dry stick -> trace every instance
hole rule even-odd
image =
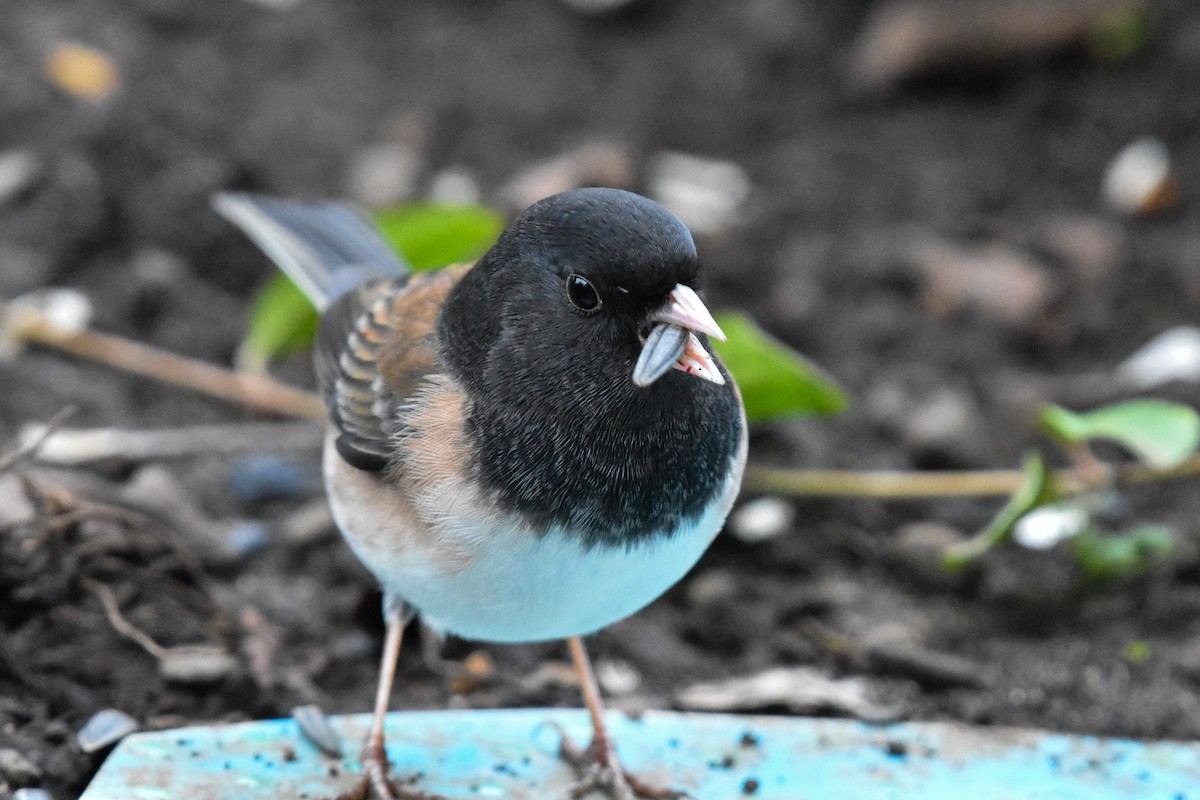
[[[316,395],[286,385],[266,377],[240,374],[127,339],[86,330],[68,330],[57,326],[44,315],[24,308],[15,313],[0,304],[0,322],[10,335],[22,340],[48,346],[74,355],[168,383],[193,389],[209,395],[248,406],[259,411],[306,418],[325,419],[325,408]]]
[[[110,624],[117,633],[134,642],[151,655],[160,660],[167,655],[167,649],[158,643],[147,634],[128,621],[121,612],[115,596],[109,587],[97,581],[88,579],[84,582],[98,598],[101,602],[106,616]]]
[[[130,461],[134,462],[171,459],[213,454],[226,456],[270,450],[277,451],[320,448],[323,435],[322,426],[305,421],[200,425],[179,428],[147,430],[111,428],[83,429],[59,428],[47,441],[40,425],[29,430],[44,442],[37,454],[39,463],[72,466],[110,460]]]
[[[992,470],[948,472],[877,471],[842,471],[794,470],[778,468],[750,467],[745,474],[742,487],[745,491],[800,497],[865,497],[881,499],[912,499],[963,496],[999,496],[1013,494],[1024,478],[1021,470]],[[1194,455],[1176,467],[1161,469],[1141,464],[1127,464],[1115,471],[1115,483],[1122,485],[1135,485],[1200,475],[1200,455]],[[1063,469],[1051,474],[1053,486],[1062,494],[1074,494],[1096,488],[1095,482],[1083,480],[1075,469]]]
[[[55,414],[36,435],[16,449],[0,458],[0,474],[5,473],[36,454],[50,436],[54,434],[77,410],[75,406],[67,406]]]
[[[782,468],[748,467],[743,480],[743,489],[747,491],[794,496],[844,496],[897,499],[948,496],[982,496],[1011,494],[1021,482],[1022,474],[1019,470],[994,470],[950,472],[876,471],[837,471],[797,470]]]
[[[0,324],[15,337],[54,348],[91,360],[249,406],[261,411],[305,418],[325,419],[324,406],[315,394],[291,387],[265,376],[244,375],[120,337],[87,331],[69,331],[56,326],[41,313],[23,309],[14,315],[0,304]],[[1019,470],[994,470],[951,472],[880,471],[874,472],[799,470],[759,467],[748,468],[742,486],[747,491],[805,497],[865,497],[881,499],[909,499],[960,496],[994,496],[1010,494],[1020,485],[1023,475]],[[1161,470],[1138,464],[1124,466],[1116,472],[1117,483],[1133,485],[1200,474],[1200,454],[1171,469]],[[1052,475],[1053,484],[1063,493],[1076,493],[1092,487],[1073,470],[1059,470]]]

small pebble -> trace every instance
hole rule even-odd
[[[33,184],[41,172],[41,164],[36,155],[28,151],[20,150],[11,150],[0,154],[0,204],[6,203],[19,195]]]
[[[55,45],[44,65],[44,72],[47,78],[60,89],[79,98],[98,102],[111,95],[120,85],[120,77],[117,67],[109,57],[101,51],[78,43],[60,42]]]
[[[627,695],[638,690],[642,684],[642,676],[634,666],[624,660],[606,659],[596,663],[596,676],[599,683],[606,693],[614,696]]]
[[[962,453],[970,450],[974,442],[979,439],[978,421],[982,417],[972,397],[964,390],[951,386],[940,386],[913,406],[902,423],[902,434],[907,444],[914,449]]]
[[[486,678],[492,676],[495,672],[495,666],[493,660],[487,652],[480,650],[470,652],[463,662],[463,668],[468,674],[481,678]]]
[[[755,543],[774,538],[788,531],[793,525],[795,518],[795,509],[789,501],[778,497],[766,496],[746,502],[733,513],[729,521],[729,529],[731,534],[740,541],[748,543]]]
[[[1150,215],[1164,210],[1175,204],[1179,194],[1178,184],[1173,176],[1169,153],[1164,142],[1152,137],[1145,137],[1132,142],[1119,152],[1110,164],[1103,180],[1102,194],[1109,206],[1118,211],[1130,215]]]
[[[22,788],[14,792],[12,796],[12,800],[54,800],[51,794],[44,789],[38,788]]]
[[[718,568],[712,568],[689,580],[685,589],[687,600],[692,607],[705,608],[735,599],[739,590],[739,585],[736,577],[729,571]]]
[[[238,502],[248,505],[273,500],[290,499],[308,494],[315,490],[319,483],[315,470],[310,470],[274,455],[261,455],[233,460],[230,466],[229,479],[231,489]]]
[[[266,525],[256,521],[241,521],[233,525],[226,533],[226,543],[231,551],[240,556],[250,555],[264,549],[270,542],[270,536]]]
[[[28,784],[40,780],[43,774],[41,768],[34,762],[21,752],[12,748],[0,748],[0,777],[13,784],[20,785]]]
[[[105,709],[93,715],[76,734],[76,741],[83,752],[88,753],[95,752],[115,743],[139,728],[138,722],[126,713],[115,709]]]
[[[307,739],[325,753],[334,757],[340,757],[344,754],[340,737],[330,724],[328,718],[320,707],[311,704],[298,706],[292,709],[292,716],[299,726],[302,733]]]
[[[945,553],[961,543],[965,537],[959,530],[941,523],[929,521],[914,521],[901,526],[887,545],[886,551],[893,560],[915,578],[931,585],[949,587],[960,585],[971,577],[972,570],[947,571],[942,564]]]
[[[495,674],[495,666],[493,660],[487,652],[480,650],[476,650],[467,655],[463,661],[459,673],[451,678],[448,685],[449,690],[455,694],[465,694],[475,690]]]

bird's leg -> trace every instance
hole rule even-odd
[[[364,775],[360,788],[346,797],[361,797],[377,800],[439,800],[438,796],[407,787],[396,787],[389,778],[389,765],[385,746],[384,727],[406,619],[404,605],[399,599],[388,593],[384,601],[384,613],[386,630],[372,719],[367,739],[360,758]]]
[[[592,741],[586,749],[580,747],[564,734],[560,746],[560,756],[578,772],[581,778],[571,790],[571,797],[577,800],[594,791],[604,792],[615,800],[634,800],[639,797],[654,800],[671,800],[687,797],[685,793],[665,788],[652,787],[624,770],[617,757],[614,744],[604,719],[604,706],[593,670],[582,640],[578,637],[571,637],[567,641],[580,683],[585,704],[591,717],[593,732]]]

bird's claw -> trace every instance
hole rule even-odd
[[[559,756],[575,770],[580,779],[570,789],[571,800],[578,800],[593,792],[600,792],[615,800],[682,800],[689,797],[686,793],[667,788],[651,786],[624,769],[609,742],[594,739],[587,748],[582,748],[562,732],[559,748]]]
[[[352,789],[338,796],[335,800],[448,800],[444,796],[418,789],[413,786],[395,782],[389,775],[389,766],[385,752],[381,747],[377,750],[368,745],[363,751],[361,758],[363,777]]]

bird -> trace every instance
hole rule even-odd
[[[322,475],[335,522],[349,546],[382,587],[385,634],[372,721],[362,755],[362,790],[381,800],[429,796],[391,781],[383,731],[404,627],[417,615],[436,632],[490,643],[567,640],[594,731],[586,749],[564,738],[561,752],[578,772],[573,797],[597,790],[617,799],[683,797],[671,789],[652,786],[623,769],[604,720],[604,706],[582,638],[636,612],[674,585],[691,569],[720,531],[738,493],[747,453],[747,425],[740,391],[709,342],[725,336],[700,296],[698,251],[687,227],[661,204],[629,191],[585,187],[547,197],[515,216],[488,251],[474,263],[412,273],[359,211],[337,202],[285,200],[258,194],[224,193],[214,196],[214,209],[246,234],[296,283],[322,313],[314,347],[315,375],[328,412]]]

